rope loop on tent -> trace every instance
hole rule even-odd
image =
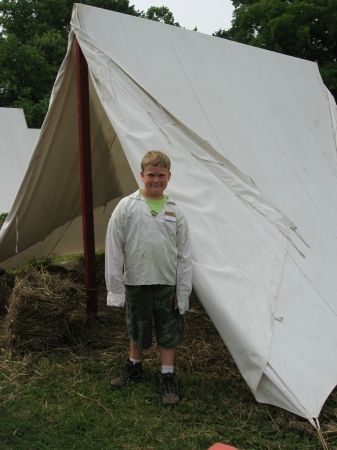
[[[299,253],[303,258],[305,258],[305,254],[300,251],[299,249],[292,240],[291,238],[283,233],[293,246]]]
[[[290,227],[294,232],[302,241],[309,249],[310,247],[306,242],[302,236],[297,232],[297,227],[293,225]]]

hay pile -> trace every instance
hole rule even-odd
[[[11,291],[10,281],[3,276],[1,277],[0,278],[0,317],[5,315],[7,311],[8,298],[10,297]]]
[[[22,354],[59,350],[70,350],[75,353],[97,352],[111,360],[118,359],[122,360],[128,355],[129,341],[126,329],[124,308],[111,308],[106,305],[106,291],[104,275],[104,255],[98,255],[96,259],[96,275],[98,299],[98,315],[87,317],[83,267],[78,271],[68,271],[56,266],[32,268],[16,275],[11,295],[7,303],[7,313],[3,317],[0,340],[4,348]],[[200,371],[212,369],[214,373],[229,370],[236,376],[241,377],[223,342],[196,296],[193,292],[190,299],[190,312],[186,314],[185,341],[177,350],[176,361],[181,370],[195,370]],[[158,364],[158,351],[154,344],[146,353],[145,357],[149,361],[153,360],[153,364]],[[155,336],[153,332],[153,343],[155,344]]]
[[[96,267],[98,299],[98,313],[95,317],[87,315],[87,304],[84,283],[83,263],[80,271],[70,271],[55,265],[32,268],[17,274],[10,297],[7,301],[7,313],[3,318],[0,334],[0,343],[6,349],[22,354],[68,349],[78,354],[82,352],[90,352],[110,348],[115,345],[116,330],[125,327],[124,310],[106,307],[106,291],[104,279],[104,254],[97,257]]]
[[[84,302],[85,296],[83,287],[69,277],[58,274],[51,275],[46,269],[41,268],[40,270],[31,269],[16,277],[15,285],[8,303],[8,312],[4,320],[4,341],[5,347],[21,352],[38,351],[44,351],[72,343],[71,328],[74,323],[83,322],[85,315],[85,306]]]

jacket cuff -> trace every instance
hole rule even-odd
[[[125,303],[125,294],[115,294],[109,291],[108,290],[107,299],[107,305],[110,306],[120,307],[124,307]]]

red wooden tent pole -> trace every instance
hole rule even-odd
[[[90,126],[89,99],[88,66],[80,46],[76,39],[76,64],[77,86],[78,114],[79,147],[80,159],[81,188],[82,208],[82,224],[83,232],[84,254],[85,281],[87,300],[87,310],[88,314],[93,314],[97,313],[97,297],[95,265],[95,246],[94,231],[93,208],[92,176],[91,165],[91,149]]]

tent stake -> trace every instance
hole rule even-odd
[[[91,148],[90,125],[89,100],[88,66],[80,46],[76,39],[76,65],[77,87],[78,115],[79,148],[80,156],[81,189],[82,207],[82,226],[83,232],[84,254],[85,281],[87,300],[87,310],[88,314],[93,314],[97,313],[97,295],[95,265],[95,248],[94,231],[93,208],[92,176],[91,165]]]

